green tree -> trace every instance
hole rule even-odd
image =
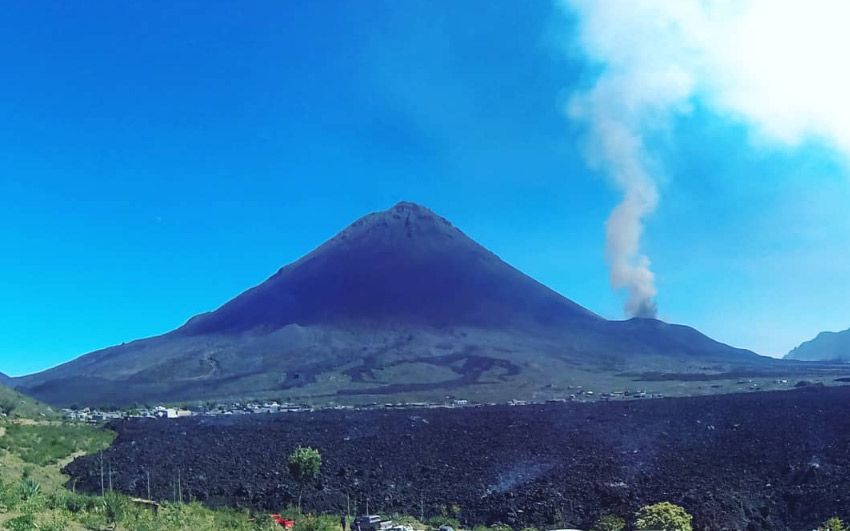
[[[624,519],[615,515],[605,515],[597,520],[593,527],[593,531],[622,531],[625,527],[626,523]]]
[[[692,516],[686,512],[683,508],[669,502],[662,502],[651,505],[645,506],[638,511],[635,516],[635,529],[640,530],[675,531],[692,531]]]
[[[847,531],[847,528],[842,520],[837,517],[831,517],[822,524],[818,529],[818,531]]]
[[[322,459],[318,450],[308,447],[303,447],[299,446],[289,455],[288,464],[289,473],[299,485],[298,508],[300,513],[301,507],[301,500],[304,487],[318,479],[322,463]]]

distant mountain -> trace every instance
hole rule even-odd
[[[819,334],[813,339],[803,343],[789,352],[784,359],[806,361],[827,361],[850,362],[850,330],[846,330],[841,332],[823,332]]]
[[[485,400],[532,397],[566,391],[570,385],[594,382],[624,386],[630,382],[623,374],[638,371],[726,370],[733,366],[764,363],[764,357],[716,342],[691,328],[651,320],[607,321],[513,268],[430,210],[404,201],[389,210],[364,216],[322,246],[215,310],[190,319],[184,326],[164,335],[92,352],[65,365],[15,381],[19,388],[53,404],[91,404],[189,400],[209,398],[263,396],[316,401],[374,401],[442,399],[447,394]]]
[[[4,373],[0,372],[0,385],[9,386],[12,382],[12,378],[7,375]]]

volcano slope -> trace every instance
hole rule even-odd
[[[17,388],[54,405],[127,405],[139,402],[175,401],[235,397],[270,397],[313,402],[356,402],[442,399],[449,393],[486,402],[563,395],[569,385],[593,385],[596,390],[628,389],[634,372],[721,374],[733,370],[761,370],[779,363],[714,341],[691,328],[645,319],[607,321],[516,270],[430,210],[411,203],[400,203],[389,210],[365,216],[314,251],[210,313],[199,315],[171,333],[94,352],[57,368],[15,380]]]
[[[364,511],[368,498],[371,511],[434,515],[457,505],[465,523],[501,522],[517,527],[586,527],[602,513],[629,515],[644,504],[668,500],[682,505],[695,516],[695,530],[809,530],[831,515],[850,517],[850,418],[846,413],[850,387],[802,390],[639,401],[457,409],[419,409],[376,411],[330,411],[235,417],[200,417],[178,420],[132,420],[114,424],[119,438],[104,455],[116,488],[134,495],[145,495],[148,475],[155,498],[171,499],[179,473],[184,497],[209,503],[279,509],[297,498],[297,489],[286,472],[286,456],[298,445],[314,446],[324,455],[319,485],[304,492],[304,505],[311,510],[343,512],[349,499],[355,511]],[[101,487],[101,461],[91,456],[75,461],[67,469],[76,487],[95,492]]]

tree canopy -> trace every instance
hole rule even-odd
[[[640,530],[673,531],[692,531],[692,516],[686,512],[684,508],[669,502],[662,502],[651,505],[645,506],[638,511],[635,516],[635,529]]]
[[[303,484],[317,479],[321,470],[322,459],[318,450],[308,447],[301,447],[299,446],[290,454],[288,462],[288,467],[290,475],[298,482]]]

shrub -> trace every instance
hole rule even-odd
[[[818,526],[818,531],[847,531],[847,528],[842,520],[837,517],[832,517],[827,520],[819,527]]]
[[[270,531],[281,530],[282,528],[273,522],[269,516],[265,514],[259,514],[254,517],[248,512],[231,509],[217,509],[214,513],[215,524],[214,529],[224,529],[236,531]]]
[[[128,509],[128,500],[124,496],[111,492],[107,492],[100,500],[100,501],[105,519],[110,523],[119,523],[125,516]]]
[[[99,501],[95,497],[82,494],[70,493],[66,493],[66,495],[61,498],[56,497],[56,501],[67,511],[74,514],[84,512],[90,512],[95,511]]]
[[[68,522],[71,516],[60,511],[59,512],[53,513],[40,519],[37,526],[38,531],[65,531],[68,527]]]
[[[4,528],[10,531],[31,531],[38,529],[34,514],[26,514],[7,521],[4,525]]]
[[[23,477],[14,488],[7,500],[12,502],[11,507],[16,509],[25,514],[30,514],[40,511],[44,508],[46,500],[42,493],[41,486],[38,482],[29,477]]]
[[[674,531],[692,531],[692,516],[686,512],[683,508],[669,502],[661,502],[656,504],[643,507],[636,513],[635,520],[635,528],[639,530]]]
[[[481,525],[473,527],[473,531],[512,531],[511,527],[505,524],[497,523],[490,527]],[[459,529],[457,526],[455,529]]]
[[[289,473],[299,485],[298,509],[301,510],[301,497],[303,489],[307,484],[315,481],[318,477],[321,469],[322,459],[318,450],[312,448],[299,446],[289,455],[288,464]]]
[[[19,483],[17,489],[18,499],[24,502],[30,501],[38,496],[41,492],[41,485],[33,479],[29,477],[23,477]]]
[[[340,527],[338,517],[334,516],[326,516],[303,515],[296,519],[294,531],[339,531]]]
[[[168,530],[199,529],[215,529],[215,523],[211,512],[198,504],[194,503],[190,504],[166,504],[161,507],[156,522],[160,524],[159,529],[164,531]]]
[[[11,484],[4,482],[0,477],[0,513],[8,512],[14,509],[18,502],[17,489]]]
[[[109,525],[101,513],[93,510],[94,511],[85,511],[76,515],[75,519],[87,529],[104,529]]]
[[[625,529],[626,523],[624,519],[615,515],[605,515],[597,520],[593,527],[593,531],[621,531]]]
[[[427,522],[428,526],[434,529],[438,529],[443,526],[451,527],[456,530],[460,529],[462,527],[458,519],[445,516],[437,516],[430,518]]]

